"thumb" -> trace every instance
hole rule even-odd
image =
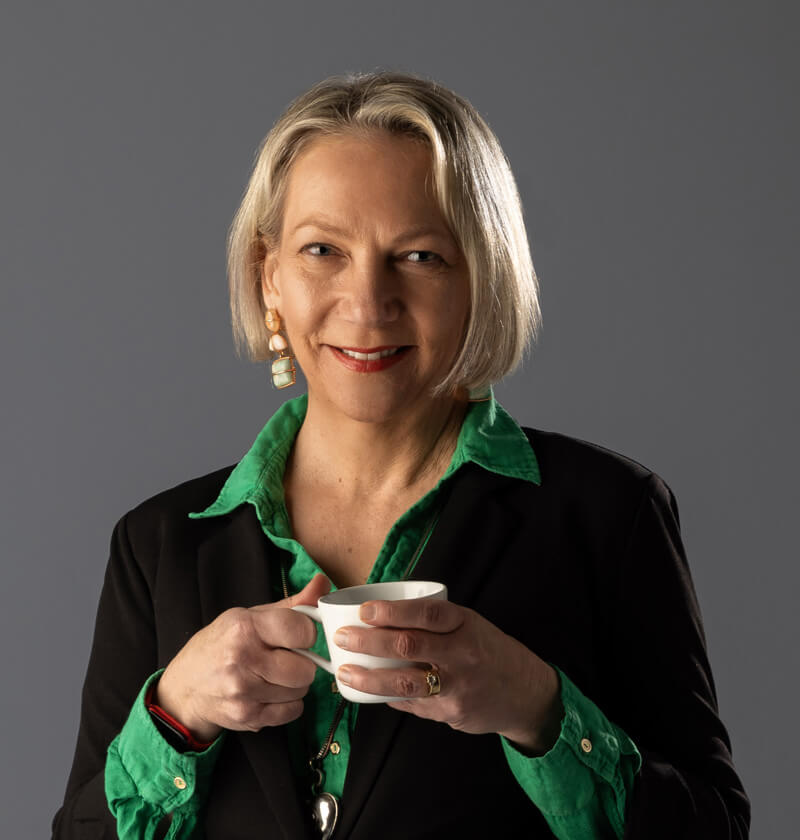
[[[278,603],[279,606],[290,607],[297,605],[307,605],[316,606],[319,598],[329,592],[331,588],[331,582],[324,574],[317,574],[312,579],[301,591],[296,594],[284,599]]]

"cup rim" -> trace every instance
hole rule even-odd
[[[390,581],[369,583],[339,589],[322,596],[318,600],[318,605],[339,606],[357,606],[369,600],[410,600],[414,598],[424,598],[434,596],[445,590],[445,584],[435,581],[411,579],[413,580]],[[427,589],[422,595],[415,595],[404,598],[384,598],[374,595],[370,596],[361,594],[364,590],[372,591],[381,586],[397,587],[410,585],[423,586]]]

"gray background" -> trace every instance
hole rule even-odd
[[[582,437],[622,452],[658,471],[677,493],[725,722],[755,811],[754,838],[787,837],[796,779],[797,499],[798,128],[797,12],[792,2],[501,2],[295,3],[5,3],[0,29],[2,275],[2,428],[0,640],[2,644],[0,834],[10,837],[43,837],[62,796],[76,735],[79,697],[112,525],[125,510],[164,487],[237,460],[279,402],[265,370],[236,360],[228,330],[223,243],[259,140],[288,101],[323,76],[353,69],[399,68],[433,76],[469,98],[495,129],[518,177],[543,294],[544,328],[540,344],[521,372],[497,392],[521,422]]]

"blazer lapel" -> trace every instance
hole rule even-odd
[[[411,577],[415,579],[442,581],[448,586],[448,599],[456,603],[468,605],[474,602],[488,574],[492,574],[491,564],[471,562],[474,556],[489,556],[498,550],[499,535],[503,534],[504,528],[513,529],[513,521],[494,500],[494,491],[513,480],[487,471],[475,465],[465,465],[453,478],[444,501],[439,520]],[[348,837],[356,824],[365,801],[380,784],[382,767],[391,759],[391,746],[408,717],[408,713],[396,711],[383,704],[363,704],[359,708],[343,794],[342,810],[337,835]],[[476,529],[465,523],[480,523]]]
[[[212,621],[222,612],[232,607],[249,607],[275,600],[270,572],[277,549],[264,534],[251,505],[245,504],[223,517],[208,522],[214,524],[207,539],[200,545],[198,561],[200,601],[204,626]],[[238,738],[252,766],[270,808],[288,840],[311,836],[295,783],[284,727],[266,727],[256,733],[229,733],[228,737]]]
[[[495,573],[495,565],[485,559],[502,553],[502,544],[519,529],[519,521],[502,506],[502,490],[520,481],[488,471],[474,464],[467,464],[460,469],[453,478],[439,521],[417,565],[413,578],[440,581],[448,586],[448,600],[470,607],[478,600],[486,579]]]

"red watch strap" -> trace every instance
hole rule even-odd
[[[201,751],[206,749],[212,745],[215,741],[205,742],[201,742],[196,739],[186,727],[158,705],[152,702],[152,695],[155,687],[155,683],[149,687],[145,700],[145,705],[149,713],[155,716],[165,723],[170,729],[181,737],[186,743],[187,747],[195,751]]]

